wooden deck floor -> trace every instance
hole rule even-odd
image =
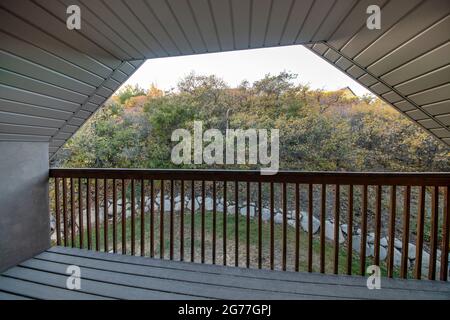
[[[8,270],[0,276],[0,299],[172,299],[231,299],[235,300],[302,299],[450,299],[450,284],[437,281],[424,281],[389,279],[383,278],[381,282],[382,290],[369,290],[366,286],[366,278],[358,276],[344,276],[259,270],[171,261],[96,252],[70,248],[54,247]],[[81,269],[81,290],[66,289],[67,271],[68,265],[78,265]]]

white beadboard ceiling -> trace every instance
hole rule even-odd
[[[19,0],[1,0],[0,5],[0,140],[25,141],[50,141],[50,158],[67,140],[145,60],[162,57],[276,46],[303,44],[319,56],[347,74],[384,100],[445,144],[450,145],[450,0],[444,0]],[[81,30],[67,30],[66,25],[66,7],[74,3],[81,8]],[[382,22],[380,31],[366,29],[367,7],[374,4],[382,8]]]

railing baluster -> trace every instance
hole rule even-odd
[[[262,187],[261,182],[258,182],[258,268],[261,269],[262,267]]]
[[[285,182],[282,185],[282,212],[283,216],[282,235],[282,270],[284,271],[286,270],[287,250],[287,186]]]
[[[224,213],[223,216],[223,265],[227,266],[227,214],[228,210],[227,199],[227,181],[224,181],[223,196],[223,203],[224,201],[223,208]]]
[[[150,206],[150,257],[153,258],[155,253],[154,238],[155,226],[155,222],[154,211],[155,205],[154,184],[154,180],[150,180],[150,201],[151,199]],[[184,202],[183,204],[183,209],[184,207]]]
[[[321,187],[321,205],[320,226],[321,224],[320,231],[320,271],[321,273],[325,273],[325,227],[324,227],[326,223],[326,184],[322,184]]]
[[[61,245],[60,222],[60,191],[59,189],[60,181],[59,177],[54,179],[55,193],[55,213],[56,227],[55,229],[57,241],[57,246]]]
[[[295,239],[295,265],[294,267],[296,272],[300,271],[299,270],[299,266],[300,246],[300,204],[299,183],[296,183],[295,186]]]
[[[78,178],[78,201],[79,225],[79,247],[82,248],[83,248],[83,237],[84,233],[83,226],[83,218],[82,199],[82,185],[81,178]]]
[[[193,179],[191,182],[191,231],[191,244],[190,242],[191,250],[191,262],[194,262],[195,258],[195,246],[194,248],[195,242],[195,193],[195,182]]]
[[[246,267],[249,268],[250,266],[250,182],[247,182],[246,187],[246,202],[247,206],[246,215]]]
[[[389,231],[388,254],[387,261],[388,277],[393,278],[394,262],[394,246],[395,232],[396,210],[396,184],[391,187],[391,192],[390,201],[391,199],[390,207],[389,228],[388,233]]]
[[[375,221],[375,229],[374,250],[374,264],[378,266],[380,265],[380,248],[381,226],[381,212],[382,190],[382,186],[377,184],[376,189],[376,200]]]
[[[450,216],[450,201],[449,186],[446,186],[444,190],[444,208],[443,212],[442,241],[441,250],[442,248],[441,257],[440,280],[443,281],[447,281],[448,273],[448,264],[449,242]]]
[[[140,231],[140,252],[141,256],[145,256],[145,180],[141,178],[141,202],[140,200],[141,205],[140,210],[141,208],[140,216],[141,214]]]
[[[135,222],[136,208],[135,189],[135,180],[131,178],[131,255],[135,256]]]
[[[353,248],[352,250],[353,242],[353,214],[354,204],[353,199],[354,191],[354,187],[353,185],[349,185],[349,199],[348,206],[347,237],[347,274],[350,275],[352,274],[352,260],[353,254],[352,255]]]
[[[184,261],[184,218],[185,198],[185,191],[184,180],[181,180],[180,193],[181,202],[180,213],[180,261]]]
[[[365,274],[366,257],[367,235],[367,221],[368,199],[368,187],[367,185],[363,185],[363,202],[361,219],[362,226],[361,224],[361,228],[360,259],[360,273],[363,277]]]
[[[203,180],[201,184],[201,196],[202,200],[201,213],[201,263],[205,263],[205,181]]]
[[[238,231],[239,227],[239,196],[238,191],[239,193],[238,187],[239,189],[238,181],[235,181],[234,185],[235,197],[234,195],[235,201],[235,266],[239,266],[239,235]]]
[[[164,215],[165,207],[164,209],[165,204],[164,187],[164,180],[161,180],[160,191],[160,223],[159,227],[160,235],[159,239],[160,243],[160,259],[164,259],[164,232]]]
[[[338,274],[339,257],[339,245],[340,213],[340,185],[338,184],[336,185],[335,186],[335,198],[334,219],[334,261],[333,272],[334,274]]]
[[[312,272],[313,258],[313,243],[312,245],[313,239],[313,188],[313,184],[309,184],[308,187],[308,272]]]
[[[67,200],[67,179],[65,178],[62,179],[63,185],[63,226],[64,242],[64,246],[68,246],[68,232],[67,209],[68,205]]]
[[[113,200],[113,252],[116,253],[117,253],[117,180],[115,179],[113,179],[113,196],[112,194]]]
[[[419,190],[418,209],[416,239],[416,250],[415,269],[414,271],[416,279],[421,279],[422,275],[422,259],[424,231],[425,209],[425,197],[426,187],[421,186]]]
[[[439,186],[432,186],[432,200],[431,211],[430,244],[430,256],[429,273],[428,278],[431,280],[435,280],[436,276],[437,245],[438,241],[438,216],[439,194]]]
[[[272,181],[270,184],[270,269],[273,270],[274,268],[274,184]]]
[[[104,202],[103,200],[104,208],[104,248],[105,252],[108,252],[109,251],[108,230],[109,219],[108,204],[108,194],[107,187],[108,189],[107,179],[104,179]]]
[[[173,260],[174,256],[174,181],[170,179],[170,206],[171,204],[170,211],[169,234],[169,246],[170,244],[169,251],[169,256],[170,260]]]
[[[91,189],[90,178],[87,178],[86,185],[86,212],[87,236],[87,240],[88,250],[92,250],[92,244],[91,225]]]
[[[99,216],[99,187],[98,180],[96,177],[95,182],[95,229],[96,247],[96,251],[99,251],[100,249],[100,235]]]
[[[76,225],[75,216],[75,203],[74,186],[74,182],[73,178],[70,178],[70,186],[71,206],[71,212],[70,216],[71,222],[71,245],[73,249],[75,246],[75,223]]]
[[[217,207],[216,203],[217,199],[216,182],[212,180],[213,188],[213,211],[212,234],[212,264],[216,264],[216,223]]]
[[[122,216],[121,220],[122,242],[122,254],[126,254],[126,243],[127,245],[126,236],[126,180],[122,178],[121,182],[122,186],[121,193],[122,191]]]
[[[404,196],[403,226],[402,247],[401,265],[400,276],[402,278],[407,278],[408,262],[408,258],[409,236],[410,214],[410,199],[411,189],[410,185],[405,187]]]

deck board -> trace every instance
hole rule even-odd
[[[0,277],[0,300],[7,300],[24,298],[43,299],[219,299],[258,300],[281,299],[450,299],[450,284],[437,281],[423,281],[382,278],[382,290],[367,290],[365,277],[341,275],[328,275],[311,273],[274,271],[231,267],[154,259],[60,247],[54,247],[4,272]],[[67,271],[68,265],[78,265],[81,269],[81,290],[66,289]]]
[[[347,286],[358,286],[366,288],[366,282],[367,278],[357,275],[341,275],[299,272],[280,272],[269,270],[249,268],[241,268],[218,265],[214,265],[177,261],[173,261],[129,256],[129,255],[114,254],[62,247],[53,247],[47,252],[58,253],[80,257],[90,257],[99,260],[112,261],[135,265],[159,267],[164,269],[190,271],[216,275],[221,274],[260,279],[277,280],[281,280],[319,284],[319,283],[340,285]],[[439,291],[448,292],[448,287],[444,285],[439,281],[435,281],[408,279],[409,280],[383,278],[383,288],[401,289],[431,291]]]

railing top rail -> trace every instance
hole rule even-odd
[[[423,186],[446,186],[450,185],[450,172],[413,172],[409,173],[385,172],[338,172],[324,171],[320,172],[314,171],[289,171],[283,170],[274,175],[262,175],[259,170],[237,170],[203,169],[133,169],[109,168],[105,169],[101,168],[51,168],[49,172],[49,177],[71,178],[126,179],[183,180],[228,181],[273,182],[324,184],[381,185],[400,185]]]

